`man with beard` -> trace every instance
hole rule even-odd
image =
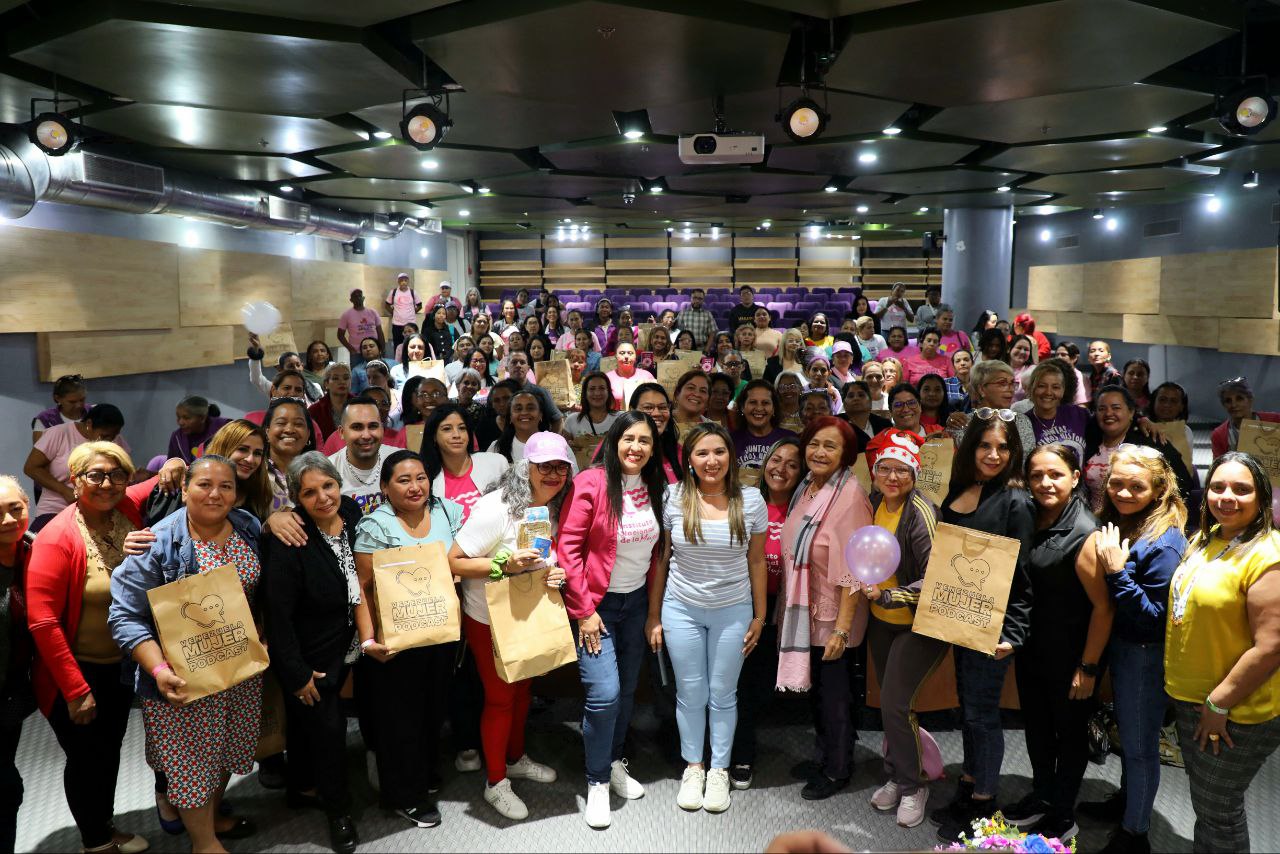
[[[383,445],[383,430],[382,417],[376,401],[367,396],[360,396],[350,400],[343,412],[340,430],[346,447],[328,457],[341,476],[342,494],[352,497],[366,515],[383,502],[379,478],[382,461],[397,450]]]

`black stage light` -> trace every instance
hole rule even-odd
[[[1259,133],[1274,119],[1277,105],[1265,84],[1254,83],[1248,84],[1221,97],[1218,102],[1217,119],[1226,132],[1235,136],[1247,136]]]
[[[791,139],[797,142],[807,142],[819,136],[825,129],[830,117],[817,102],[806,96],[794,101],[775,117],[782,125],[783,129]]]
[[[420,150],[430,150],[440,143],[453,124],[449,116],[434,103],[421,103],[405,112],[399,126],[402,138],[411,145]]]
[[[33,117],[28,126],[28,136],[31,142],[47,154],[53,156],[62,156],[74,150],[80,144],[80,137],[77,125],[61,113],[46,112]]]

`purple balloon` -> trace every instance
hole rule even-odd
[[[1274,524],[1280,527],[1280,490],[1278,490],[1273,492],[1273,496],[1271,508],[1272,510]]]
[[[845,547],[844,552],[845,561],[853,576],[859,581],[868,586],[880,584],[895,574],[900,558],[900,548],[895,536],[886,529],[875,525],[868,525],[854,532]]]

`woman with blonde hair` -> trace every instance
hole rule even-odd
[[[784,332],[776,354],[767,359],[764,378],[774,382],[781,373],[789,371],[804,375],[803,359],[805,347],[805,336],[800,329],[794,327]]]
[[[889,389],[898,384],[905,381],[905,373],[903,364],[898,358],[892,357],[887,357],[879,360],[881,364],[883,373],[883,388]]]

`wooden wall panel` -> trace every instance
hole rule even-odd
[[[178,291],[180,311],[180,325],[184,327],[234,325],[242,323],[240,308],[250,301],[264,300],[274,304],[286,319],[292,315],[292,291],[290,258],[274,255],[182,248],[178,257]]]
[[[364,287],[364,276],[362,265],[352,263],[294,259],[291,263],[292,278],[293,320],[321,320],[338,316],[350,306],[350,290]]]
[[[1223,317],[1219,322],[1220,335],[1218,349],[1225,352],[1242,353],[1276,356],[1280,355],[1280,320],[1272,319],[1230,318]]]
[[[1092,312],[1114,314],[1157,314],[1160,310],[1161,258],[1156,257],[1083,264],[1083,307]]]
[[[1123,338],[1126,342],[1170,345],[1216,349],[1219,345],[1219,319],[1215,317],[1192,317],[1164,315],[1124,314],[1123,319]]]
[[[621,237],[605,236],[606,248],[666,248],[668,244],[668,237]]]
[[[413,286],[416,294],[425,304],[428,299],[440,292],[440,283],[449,278],[448,270],[420,269],[413,270]],[[451,291],[454,297],[465,303],[466,288],[457,283],[452,283]]]
[[[36,336],[40,381],[50,382],[60,375],[78,373],[88,378],[168,371],[232,363],[234,333],[231,325],[157,330],[144,330],[68,333],[41,333]]]
[[[479,241],[479,250],[537,250],[542,248],[543,242],[540,238],[525,238],[521,239],[483,239]]]
[[[1119,314],[1109,314],[1066,312],[1058,312],[1056,318],[1057,334],[1061,336],[1089,338],[1121,339],[1123,335],[1123,316]]]
[[[363,275],[363,283],[362,287],[367,305],[382,312],[386,295],[397,285],[397,277],[400,272],[409,272],[401,268],[373,265],[364,265],[362,269]],[[426,300],[427,296],[418,291],[414,288],[420,299]],[[412,272],[410,273],[412,282]]]
[[[1236,317],[1269,318],[1276,316],[1277,254],[1274,248],[1165,256],[1162,260],[1159,308],[1161,312],[1187,316],[1219,317],[1226,313]]]
[[[795,235],[781,237],[754,237],[734,236],[734,247],[751,248],[796,248],[798,241]]]
[[[281,354],[285,352],[298,352],[299,347],[293,326],[286,321],[272,334],[260,337],[260,341],[264,354],[263,361],[265,366],[270,367],[276,365]],[[233,332],[233,345],[232,359],[237,360],[247,360],[247,355],[249,332],[241,325],[232,326]],[[304,348],[311,339],[305,339],[300,346]]]
[[[9,227],[0,229],[0,333],[169,328],[178,326],[178,247],[172,244],[39,229]]]
[[[1078,312],[1083,311],[1083,284],[1084,264],[1068,265],[1034,266],[1029,268],[1028,281],[1028,308],[1033,312],[1049,310],[1057,311]]]

